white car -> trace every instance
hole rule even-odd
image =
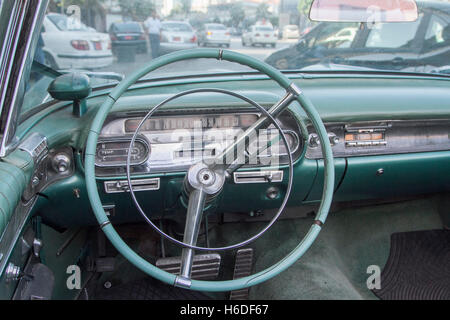
[[[231,34],[229,30],[222,24],[212,23],[208,23],[203,26],[198,32],[198,40],[199,46],[204,46],[213,45],[230,47],[231,38]]]
[[[296,25],[287,25],[283,27],[282,36],[282,38],[287,39],[295,39],[299,38],[300,34],[299,27]]]
[[[338,48],[349,48],[354,39],[358,30],[358,28],[354,27],[349,27],[341,30],[335,34],[322,41],[323,44],[327,44],[331,47]]]
[[[55,69],[94,69],[108,66],[113,63],[113,58],[109,36],[108,34],[98,32],[94,29],[88,27],[75,19],[62,14],[50,13],[44,19],[42,32],[43,48],[46,64]]]
[[[272,26],[266,25],[254,25],[245,31],[242,36],[241,40],[243,46],[249,45],[253,46],[257,44],[262,45],[270,45],[275,48],[277,41],[277,34]]]

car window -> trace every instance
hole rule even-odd
[[[266,31],[273,31],[273,28],[265,26],[266,27],[262,26],[258,26],[254,29],[256,29],[256,31],[261,31],[259,32]]]
[[[329,23],[324,26],[315,37],[308,42],[308,47],[317,47],[330,49],[333,48],[349,48],[353,42],[357,33],[359,24],[357,23]]]
[[[48,19],[61,31],[89,31],[88,27],[75,18],[66,16],[67,15],[47,15]]]
[[[221,25],[208,25],[207,29],[210,30],[226,30],[225,26]]]
[[[370,31],[366,43],[366,48],[399,48],[412,47],[412,44],[418,30],[421,20],[422,16],[418,16],[420,17],[414,22],[400,23],[381,23],[374,26]]]
[[[163,23],[163,25],[162,25],[164,30],[174,32],[187,32],[192,31],[192,29],[189,25],[181,23]]]
[[[382,70],[410,71],[422,66],[421,72],[444,72],[448,66],[449,20],[450,1],[421,1],[419,19],[414,22],[376,24],[367,29],[365,24],[347,22],[315,21],[308,19],[306,10],[300,20],[291,15],[289,19],[287,15],[297,11],[297,6],[284,8],[278,4],[289,0],[265,1],[269,6],[261,6],[256,10],[255,3],[264,1],[225,0],[166,1],[140,0],[53,0],[48,8],[44,22],[47,30],[42,32],[36,51],[36,61],[60,72],[70,72],[74,71],[89,72],[92,86],[108,85],[127,75],[146,64],[152,59],[179,50],[192,49],[201,46],[225,47],[235,52],[249,55],[279,69],[338,70],[344,66],[344,70],[354,67],[359,70],[363,67]],[[213,73],[249,71],[247,67],[230,62],[201,59],[192,63],[180,62],[156,70],[143,78]],[[33,75],[28,84],[24,110],[49,99],[45,90],[51,78]],[[216,43],[202,43],[205,36],[205,28],[224,31],[213,32]],[[142,34],[144,25],[149,32],[150,17],[157,20],[152,23],[152,34],[162,33],[162,37],[147,37]],[[224,2],[224,5],[206,5],[199,11],[198,2]],[[116,34],[125,33],[139,33],[136,37],[129,35],[119,40]],[[384,55],[386,51],[395,53],[392,57]],[[421,44],[421,48],[413,48],[413,43]],[[418,56],[417,52],[427,52],[427,55]],[[219,39],[220,34],[233,34]],[[178,5],[182,2],[186,4],[182,10]],[[364,54],[360,54],[363,46]]]
[[[113,31],[118,32],[140,32],[142,31],[140,25],[136,23],[124,23],[122,24],[115,24],[113,28]]]
[[[450,39],[445,39],[445,35],[444,31],[448,29],[450,25],[445,21],[437,16],[433,15],[430,20],[427,31],[425,37],[425,42],[427,47],[433,46],[439,46],[450,41]]]

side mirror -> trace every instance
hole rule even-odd
[[[84,74],[73,72],[75,73],[70,73],[59,76],[52,81],[49,86],[47,90],[50,95],[55,99],[63,101],[73,101],[73,114],[78,117],[80,117],[85,113],[87,109],[86,102],[86,98],[92,91],[90,84],[90,80],[88,76]]]

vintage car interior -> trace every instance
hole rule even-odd
[[[230,299],[283,300],[312,299],[450,299],[450,82],[449,73],[351,68],[327,70],[278,70],[259,59],[235,50],[211,47],[175,51],[153,59],[147,53],[124,74],[113,70],[55,69],[38,59],[41,25],[52,4],[47,0],[1,1],[1,43],[0,258],[0,298],[18,300],[62,299],[96,300],[131,299]],[[379,23],[411,23],[420,18],[420,1],[337,1],[311,1],[310,20],[358,22],[362,28]],[[383,14],[368,18],[366,8],[360,8],[362,2],[378,4]],[[251,48],[246,50],[272,50],[268,48]]]

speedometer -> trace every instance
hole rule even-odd
[[[130,173],[135,174],[142,174],[187,171],[192,164],[201,161],[208,162],[212,161],[243,133],[259,119],[260,115],[249,109],[242,109],[239,113],[231,112],[212,112],[184,114],[180,113],[162,113],[145,120],[138,130],[136,144],[131,150],[131,164]],[[96,155],[96,175],[105,176],[124,175],[126,171],[127,152],[132,134],[136,131],[145,114],[141,113],[118,113],[111,116],[102,129]],[[253,143],[250,147],[256,147],[261,149],[255,157],[244,159],[243,167],[263,167],[275,164],[288,164],[288,152],[275,127],[271,125],[269,128],[256,132]],[[303,149],[303,139],[296,118],[292,116],[290,112],[285,112],[277,118],[284,133],[294,160],[301,156]]]
[[[99,140],[97,146],[96,151],[95,164],[100,167],[111,166],[122,166],[126,165],[128,151],[131,142],[131,138],[112,138],[107,140],[105,139]],[[130,162],[131,165],[138,165],[144,163],[148,159],[150,151],[149,143],[143,138],[137,138],[131,149]]]

